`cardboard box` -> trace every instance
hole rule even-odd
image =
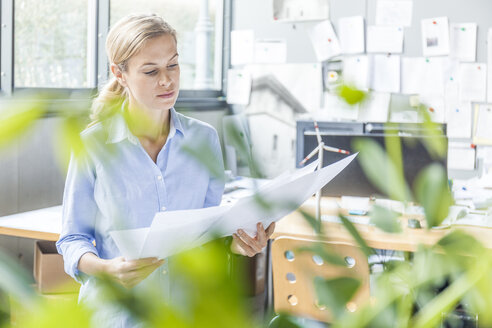
[[[63,257],[57,253],[55,242],[49,241],[36,241],[34,253],[34,278],[38,288],[41,293],[49,294],[68,293],[78,293],[80,286],[75,280],[64,272]]]

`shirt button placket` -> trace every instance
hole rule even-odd
[[[160,210],[163,211],[167,210],[166,209],[166,207],[162,204],[165,204],[166,194],[165,185],[163,179],[163,177],[160,173],[158,176],[157,174],[158,186],[159,191],[158,193]]]

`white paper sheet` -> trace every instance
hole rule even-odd
[[[460,101],[468,101],[485,102],[487,89],[486,90],[487,76],[487,65],[483,63],[461,63],[459,67],[459,89]]]
[[[287,62],[287,46],[285,41],[281,40],[260,40],[255,43],[254,63],[281,64]]]
[[[334,31],[333,27],[330,21],[324,21],[313,26],[309,31],[309,35],[311,39],[313,47],[317,57],[318,61],[322,62],[329,59],[333,57],[341,54],[341,49],[338,38]]]
[[[369,98],[360,105],[358,121],[363,122],[387,122],[389,118],[388,116],[389,112],[389,106],[391,98],[391,94],[387,93],[372,92],[369,94]]]
[[[295,180],[281,185],[276,188],[268,190],[268,193],[260,192],[259,197],[268,203],[277,205],[268,210],[262,207],[252,198],[243,198],[214,225],[212,229],[220,230],[224,236],[229,235],[235,232],[240,228],[246,231],[249,235],[254,236],[256,231],[256,224],[259,218],[265,227],[274,222],[280,219],[296,209],[316,192],[330,181],[337,175],[354,159],[357,154],[354,154],[320,170],[305,175]]]
[[[471,103],[467,102],[452,104],[446,98],[446,112],[447,130],[447,134],[449,138],[471,138],[472,120],[472,116]]]
[[[434,122],[440,123],[444,123],[446,114],[444,95],[432,95],[424,94],[420,96],[420,103],[426,106],[431,119]]]
[[[376,24],[381,25],[402,26],[407,27],[411,26],[412,16],[413,0],[378,0],[376,7]]]
[[[359,89],[366,90],[369,88],[369,61],[367,55],[362,55],[360,56],[345,56],[343,59],[343,78],[344,82],[353,85]]]
[[[487,94],[488,94],[487,98],[489,103],[492,103],[492,28],[489,28],[488,33],[487,43],[488,55],[487,54],[488,62],[488,71]]]
[[[324,0],[273,0],[273,20],[281,22],[290,22],[303,21],[322,20],[329,19],[329,8],[328,1]]]
[[[423,94],[442,95],[444,92],[443,73],[443,62],[442,58],[407,57],[403,57],[401,64],[401,93],[406,94]]]
[[[400,90],[400,56],[396,55],[372,55],[371,74],[371,81],[370,85],[373,90],[381,92],[398,93]]]
[[[367,26],[367,53],[402,53],[403,49],[403,36],[404,36],[402,27],[388,26]]]
[[[453,22],[450,26],[450,57],[457,59],[461,61],[469,62],[473,62],[476,60],[477,36],[477,23],[464,23],[458,24]]]
[[[470,143],[450,143],[448,149],[448,169],[467,170],[474,170],[475,166],[475,149],[471,147]]]
[[[359,105],[352,106],[348,104],[341,98],[337,94],[329,92],[324,92],[324,110],[329,117],[331,119],[336,121],[343,120],[353,121],[357,120],[359,109]]]
[[[191,210],[160,212],[156,214],[150,228],[111,231],[110,234],[123,256],[128,259],[151,257],[165,258],[183,250],[198,246],[216,237],[230,235],[241,229],[254,237],[257,222],[262,222],[265,228],[273,222],[280,219],[300,206],[318,190],[330,181],[344,169],[354,159],[357,153],[313,173],[312,171],[317,166],[313,165],[291,175],[284,175],[268,187],[261,189],[256,196],[246,197],[239,200],[234,205]],[[262,207],[254,198],[259,197],[272,206],[269,208]]]
[[[247,70],[241,69],[228,69],[227,92],[227,102],[230,104],[248,105],[250,98],[252,82],[251,75]]]
[[[449,55],[449,25],[447,17],[441,17],[437,18],[422,19],[421,23],[422,43],[423,55],[427,57],[430,56]]]
[[[491,141],[492,139],[492,104],[482,104],[478,106],[478,115],[476,124],[475,129],[475,137],[482,139],[485,139]]]
[[[254,58],[254,52],[255,38],[253,30],[232,30],[231,33],[231,66],[243,65],[248,64],[253,62]]]
[[[355,16],[353,17],[348,17],[340,18],[338,22],[338,35],[340,43],[342,53],[347,54],[353,54],[364,53],[365,49],[365,36],[364,21],[364,17],[360,16]]]

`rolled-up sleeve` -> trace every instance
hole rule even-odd
[[[214,158],[216,159],[217,171],[221,173],[219,176],[215,176],[211,175],[205,199],[204,207],[218,206],[221,202],[225,184],[224,175],[224,166],[222,152],[218,135],[215,129],[212,137],[211,144],[211,148],[214,154]]]
[[[95,222],[97,211],[97,205],[94,199],[95,170],[88,156],[71,157],[65,187],[63,199],[62,226],[62,231],[59,239],[56,244],[58,252],[63,256],[65,271],[77,281],[82,284],[84,280],[84,274],[78,270],[78,264],[81,257],[87,252],[91,252],[99,256],[96,248],[93,243],[95,239]]]

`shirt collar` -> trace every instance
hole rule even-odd
[[[139,144],[138,138],[133,135],[130,130],[125,120],[123,112],[125,110],[126,100],[122,105],[121,112],[118,112],[109,119],[108,126],[108,137],[106,143],[117,143],[125,139],[127,139],[134,144]],[[168,136],[168,139],[172,139],[178,130],[184,137],[184,131],[180,120],[177,113],[174,108],[170,108],[170,113],[171,117],[170,122],[170,128]]]

